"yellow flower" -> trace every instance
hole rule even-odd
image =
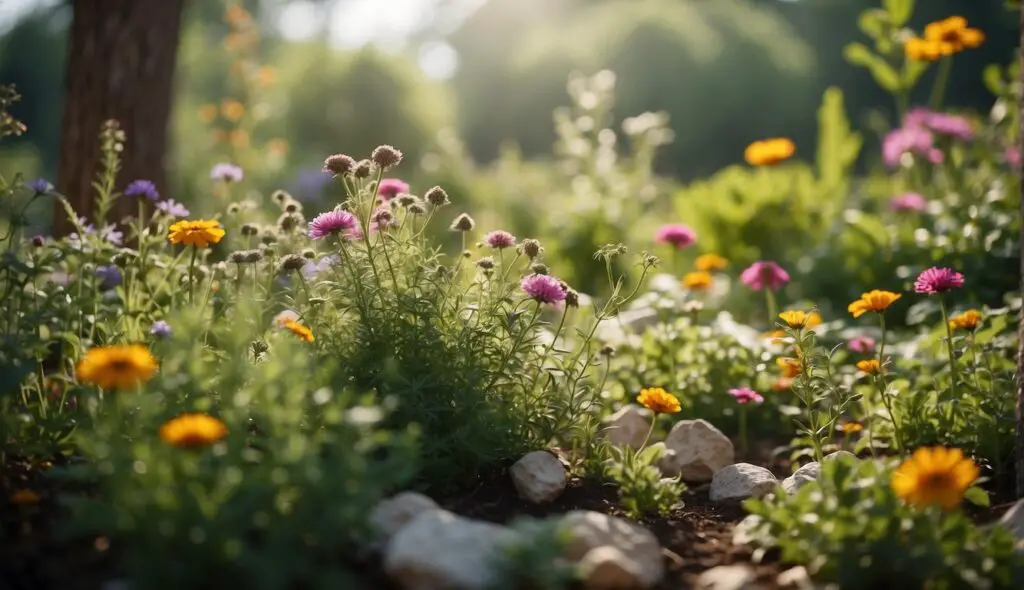
[[[212,244],[218,243],[225,235],[225,231],[218,221],[206,220],[200,220],[192,221],[184,220],[174,223],[169,230],[168,239],[173,244],[182,244],[199,248],[205,248]]]
[[[239,121],[244,116],[245,108],[243,104],[236,100],[226,100],[222,103],[221,110],[222,114],[229,120],[235,122]]]
[[[295,320],[286,320],[281,324],[283,328],[288,330],[303,340],[309,343],[313,342],[315,339],[310,329],[302,324]]]
[[[974,309],[970,309],[961,314],[951,317],[949,323],[950,330],[975,330],[982,321],[981,313]]]
[[[201,121],[208,124],[214,121],[217,115],[218,111],[216,106],[212,104],[207,104],[200,107],[198,115]]]
[[[162,425],[159,432],[160,438],[166,443],[179,448],[199,448],[211,445],[226,436],[227,430],[223,422],[209,415],[198,413],[185,413],[174,418]]]
[[[940,52],[944,55],[951,55],[964,50],[978,47],[984,42],[985,38],[984,34],[981,30],[967,27],[967,19],[961,16],[952,16],[942,20],[933,22],[925,27],[924,40],[939,44]]]
[[[876,375],[882,372],[882,367],[877,359],[860,360],[856,363],[856,367],[861,371],[869,375]]]
[[[251,14],[239,5],[235,4],[227,8],[225,15],[225,21],[232,25],[238,26],[246,24],[251,21]]]
[[[915,37],[906,40],[904,44],[904,52],[906,57],[911,60],[922,61],[936,61],[942,57],[942,44],[924,39]]]
[[[966,491],[980,475],[979,467],[971,460],[965,457],[960,449],[950,449],[942,447],[919,448],[895,470],[891,479],[891,487],[897,497],[916,507],[924,507],[936,505],[948,510],[954,508],[960,504]]]
[[[822,324],[822,317],[816,312],[807,312],[794,310],[790,310],[779,313],[779,318],[783,320],[790,328],[799,329],[810,329]]]
[[[711,274],[705,271],[696,271],[685,274],[682,279],[681,283],[684,288],[695,291],[708,289],[712,283],[712,278]]]
[[[726,268],[728,264],[728,260],[718,254],[710,253],[698,256],[695,261],[695,268],[699,271],[711,272],[718,270],[722,270]]]
[[[34,491],[27,489],[19,489],[12,493],[10,497],[10,502],[17,505],[37,504],[41,497]]]
[[[97,347],[88,350],[76,367],[76,377],[79,381],[92,384],[108,390],[124,389],[134,387],[149,380],[157,370],[157,362],[148,349],[142,344]]]
[[[863,426],[861,423],[853,421],[842,423],[838,428],[841,432],[847,435],[859,433],[863,430]]]
[[[672,394],[667,392],[662,388],[656,387],[642,389],[637,399],[640,404],[656,413],[677,413],[682,409],[679,400]]]
[[[901,298],[901,295],[893,292],[881,290],[874,290],[862,294],[860,298],[850,303],[847,310],[856,318],[870,311],[881,312],[887,309],[892,303]]]
[[[783,330],[779,329],[765,333],[763,337],[772,342],[781,342],[785,340],[789,335]]]
[[[783,371],[783,378],[787,379],[791,379],[797,376],[801,373],[802,369],[800,361],[798,359],[786,357],[776,357],[776,363]]]
[[[775,165],[792,157],[795,152],[795,145],[790,139],[781,137],[756,141],[748,145],[744,153],[744,157],[747,163],[754,166],[762,166]]]

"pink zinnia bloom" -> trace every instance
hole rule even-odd
[[[849,340],[847,344],[848,348],[852,351],[859,354],[868,354],[874,351],[876,343],[873,339],[867,336],[858,336]]]
[[[341,210],[334,210],[322,213],[314,218],[309,224],[308,229],[308,235],[312,240],[321,239],[329,235],[343,233],[348,237],[352,237],[352,233],[359,230],[357,217],[349,212]],[[359,231],[359,237],[361,237],[361,231]]]
[[[927,201],[923,196],[917,193],[907,193],[894,197],[890,201],[890,206],[894,211],[901,212],[921,212],[927,207]]]
[[[398,179],[389,178],[381,179],[378,189],[378,194],[384,201],[388,201],[392,199],[400,193],[408,193],[411,187],[406,183]]]
[[[944,292],[964,286],[964,275],[949,268],[932,267],[922,272],[915,281],[914,285],[915,291],[920,294],[926,294],[930,295]]]
[[[1005,149],[1003,156],[1006,163],[1013,167],[1019,167],[1021,163],[1021,153],[1019,148],[1015,146],[1010,146]]]
[[[661,227],[657,230],[655,238],[657,243],[669,244],[676,248],[684,248],[694,243],[696,239],[696,235],[691,227],[681,224],[669,224]]]
[[[926,157],[933,164],[941,163],[944,157],[943,153],[934,147],[932,133],[923,127],[905,127],[893,130],[884,137],[882,146],[883,160],[886,166],[893,168],[899,166],[902,156],[907,153]]]
[[[561,281],[548,275],[533,274],[521,280],[521,289],[531,298],[541,303],[554,304],[565,300],[566,296],[566,292],[562,285]]]
[[[776,263],[772,261],[757,261],[741,273],[740,280],[752,290],[759,291],[766,289],[776,291],[790,281],[790,275]]]
[[[759,393],[747,387],[738,388],[731,389],[727,392],[732,396],[733,396],[737,403],[744,405],[750,403],[759,404],[763,403],[764,399]]]
[[[497,230],[488,233],[484,238],[484,242],[488,247],[496,249],[502,249],[514,247],[516,243],[516,238],[511,233],[501,230]]]
[[[963,117],[932,111],[926,108],[920,107],[909,110],[904,120],[904,128],[922,128],[941,135],[950,136],[963,141],[970,141],[973,137],[973,129],[969,120]]]

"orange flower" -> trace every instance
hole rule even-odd
[[[795,144],[788,138],[781,137],[756,141],[748,145],[744,153],[744,158],[749,165],[756,166],[768,166],[777,164],[791,158],[795,152]]]
[[[662,388],[656,387],[642,389],[637,399],[640,404],[656,413],[677,413],[682,409],[679,400],[672,394],[667,392]]]
[[[221,111],[225,118],[233,122],[237,122],[244,116],[245,108],[241,102],[229,99],[222,102]]]
[[[850,303],[847,310],[856,318],[870,311],[881,312],[887,309],[892,303],[901,298],[901,295],[893,292],[881,290],[874,290],[862,294],[860,298]]]
[[[271,154],[278,155],[283,155],[287,153],[289,146],[288,142],[285,140],[278,137],[267,142],[267,149]]]
[[[76,377],[80,382],[93,384],[106,390],[120,390],[133,388],[149,380],[156,372],[158,368],[157,362],[147,347],[139,344],[94,347],[88,350],[76,366]]]
[[[822,320],[821,316],[816,312],[809,312],[790,310],[779,313],[779,318],[783,320],[790,328],[797,329],[811,329],[821,324]]]
[[[712,284],[713,280],[711,274],[705,271],[696,271],[685,274],[682,279],[681,283],[684,288],[695,291],[700,291],[707,290]]]
[[[282,323],[282,326],[306,342],[311,344],[315,339],[311,330],[307,327],[295,320],[287,320]]]
[[[728,264],[728,260],[718,254],[710,253],[698,256],[695,261],[695,267],[698,271],[711,272],[725,269]]]
[[[170,225],[168,239],[173,244],[182,244],[199,248],[206,248],[212,244],[217,244],[225,236],[225,231],[218,221],[208,220],[197,220],[193,221],[183,220]]]
[[[850,421],[842,424],[837,428],[846,435],[855,434],[860,432],[863,430],[863,426],[860,422]]]
[[[218,111],[216,106],[212,104],[207,104],[200,107],[198,114],[201,121],[207,124],[211,123],[217,118]]]
[[[980,470],[972,460],[964,456],[961,450],[941,447],[918,448],[911,457],[903,462],[893,473],[890,484],[897,497],[914,506],[921,508],[936,505],[948,510],[960,505],[966,491],[979,478]]]
[[[949,327],[953,330],[972,330],[976,329],[983,319],[981,313],[974,309],[970,309],[961,314],[951,317],[949,321]]]
[[[802,369],[800,361],[798,359],[786,357],[776,357],[776,363],[783,371],[783,377],[787,379],[791,379],[797,376],[801,373]]]
[[[244,130],[239,130],[231,131],[230,137],[230,141],[233,146],[239,148],[244,148],[249,146],[249,134]]]
[[[208,446],[227,436],[227,429],[223,422],[209,415],[198,413],[186,413],[178,416],[162,425],[159,432],[160,438],[166,443],[179,448],[200,448]]]
[[[867,360],[861,360],[856,363],[856,367],[861,371],[869,375],[876,375],[882,372],[882,367],[877,359],[871,359]]]
[[[268,66],[261,67],[257,70],[256,77],[257,84],[262,87],[266,87],[275,83],[277,76],[276,69]]]

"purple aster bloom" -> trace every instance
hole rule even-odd
[[[914,286],[915,292],[929,295],[941,293],[964,286],[964,275],[949,268],[932,267],[922,272],[915,281]]]
[[[123,232],[117,230],[115,224],[108,224],[101,229],[99,233],[100,238],[116,246],[121,246],[123,242]]]
[[[963,117],[932,111],[926,108],[920,107],[910,110],[904,118],[904,128],[922,128],[940,135],[949,136],[964,141],[970,141],[973,137],[973,129],[969,120]]]
[[[338,263],[340,259],[337,255],[330,255],[314,261],[310,261],[305,264],[300,271],[304,279],[311,280],[315,278],[322,272],[334,265]]]
[[[310,221],[308,228],[308,236],[314,240],[323,238],[333,234],[340,234],[344,233],[347,237],[353,237],[354,230],[358,230],[358,221],[355,215],[349,212],[341,210],[334,210],[322,213]],[[359,231],[359,237],[363,236]]]
[[[696,239],[696,235],[691,227],[681,224],[669,224],[661,227],[656,231],[655,240],[658,243],[669,244],[678,249],[684,248],[693,244]]]
[[[410,186],[406,183],[398,179],[386,178],[381,180],[378,190],[378,194],[384,201],[388,201],[392,199],[400,193],[406,193],[410,190]]]
[[[181,204],[172,199],[168,199],[157,203],[156,208],[168,216],[176,218],[183,217],[187,217],[191,212]]]
[[[104,266],[99,266],[96,270],[97,277],[100,278],[100,288],[103,290],[109,290],[121,284],[123,279],[120,271],[116,266],[110,265],[106,265]]]
[[[151,327],[150,334],[163,338],[171,336],[172,332],[171,326],[165,320],[156,320]]]
[[[488,247],[496,249],[504,249],[514,247],[516,244],[516,238],[509,232],[501,230],[497,230],[488,233],[484,238],[484,242]]]
[[[927,207],[927,201],[923,196],[917,193],[906,193],[892,198],[889,203],[891,209],[898,212],[921,212]]]
[[[933,146],[933,134],[923,127],[905,127],[893,130],[885,136],[882,146],[883,160],[886,166],[894,168],[900,165],[902,157],[906,154],[918,155],[926,158],[933,164],[941,163],[944,157],[942,152]]]
[[[26,184],[27,187],[38,194],[44,194],[53,190],[53,185],[43,178],[38,178]]]
[[[548,275],[533,274],[522,279],[520,285],[522,290],[531,298],[541,303],[554,304],[565,300],[566,296],[566,292],[560,280]]]
[[[158,201],[160,196],[154,183],[149,180],[139,179],[141,180],[135,180],[128,184],[123,193],[125,197],[144,197],[152,201]]]
[[[218,163],[211,169],[211,178],[214,180],[220,180],[227,183],[236,182],[241,182],[244,177],[243,171],[241,167],[228,163]]]

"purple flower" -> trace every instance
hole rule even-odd
[[[386,178],[381,180],[378,189],[378,194],[384,201],[388,201],[392,199],[400,193],[406,193],[410,190],[410,186],[406,183],[398,179]]]
[[[39,178],[29,182],[26,186],[37,194],[44,194],[53,190],[53,185],[43,178]]]
[[[763,403],[764,399],[759,393],[747,387],[730,389],[728,392],[739,404],[744,405],[750,403],[759,404]]]
[[[101,290],[109,290],[121,284],[123,279],[120,271],[116,266],[110,265],[106,265],[104,266],[99,266],[96,270],[97,277],[100,278],[100,286]]]
[[[891,209],[898,212],[921,212],[927,207],[927,201],[923,196],[917,193],[907,193],[894,197],[890,200],[889,204]]]
[[[929,295],[941,293],[964,286],[964,275],[949,268],[932,267],[922,272],[915,281],[914,288],[916,293]]]
[[[99,232],[99,237],[113,245],[120,246],[123,240],[123,232],[117,230],[115,224],[107,224]],[[81,250],[84,246],[84,237],[75,232],[67,237],[68,242],[75,250]],[[84,234],[90,234],[97,233],[93,224],[87,224],[86,218],[78,218],[78,224],[83,227]]]
[[[502,249],[514,247],[516,243],[516,238],[511,233],[501,230],[496,230],[485,235],[484,242],[488,247],[496,249]]]
[[[338,263],[340,259],[337,255],[330,255],[314,261],[310,261],[305,264],[300,271],[304,279],[309,280],[313,279],[322,272],[334,265]]]
[[[919,107],[910,110],[904,120],[904,128],[922,128],[937,134],[953,137],[962,141],[970,141],[973,137],[973,131],[970,121],[966,118],[933,111],[926,108]]]
[[[123,232],[117,230],[115,224],[107,224],[100,230],[99,234],[100,238],[116,246],[121,246],[123,242]]]
[[[187,217],[191,212],[181,204],[172,199],[168,199],[157,203],[156,208],[168,216],[176,218],[183,217]]]
[[[125,197],[144,197],[152,201],[158,201],[160,196],[155,185],[151,180],[135,180],[128,184],[123,193]]]
[[[655,238],[657,243],[669,244],[678,249],[684,248],[694,243],[696,239],[696,234],[690,227],[682,224],[669,224],[661,227],[657,230]]]
[[[334,210],[322,213],[310,221],[308,228],[308,236],[314,240],[323,238],[333,234],[340,234],[344,233],[347,237],[352,237],[358,229],[358,221],[355,215],[349,212],[341,210]],[[362,237],[362,232],[358,231],[359,237]]]
[[[847,347],[852,351],[859,354],[869,354],[873,352],[877,343],[871,337],[860,335],[862,336],[857,336],[851,339],[847,342]]]
[[[228,163],[218,163],[211,169],[211,178],[214,180],[220,180],[227,183],[234,182],[241,182],[244,177],[243,171],[241,167]]]
[[[1005,163],[1015,168],[1020,166],[1021,162],[1021,153],[1019,148],[1015,146],[1010,146],[1005,149],[1003,156]]]
[[[772,261],[757,261],[743,271],[740,277],[741,282],[742,282],[754,291],[761,291],[765,289],[776,291],[790,281],[790,275],[776,263]]]
[[[884,137],[882,146],[883,160],[886,166],[894,168],[900,165],[902,159],[905,154],[918,155],[926,158],[933,164],[941,163],[944,157],[943,153],[933,146],[933,134],[923,127],[905,127],[893,130]]]
[[[150,334],[159,337],[165,338],[171,336],[172,332],[171,326],[165,320],[156,320],[151,327]]]
[[[566,292],[563,287],[562,282],[552,276],[546,275],[533,274],[522,279],[520,285],[522,290],[531,298],[541,303],[554,304],[565,300],[566,296]]]

